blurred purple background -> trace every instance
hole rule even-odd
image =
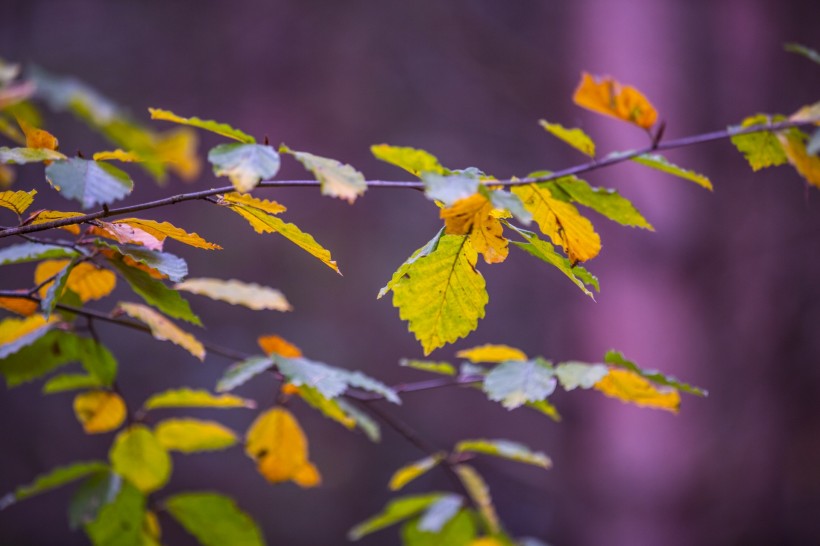
[[[487,342],[506,343],[555,360],[597,360],[614,347],[647,368],[657,368],[709,389],[709,399],[685,397],[680,415],[632,407],[590,392],[554,395],[564,420],[559,425],[524,409],[510,413],[470,389],[407,394],[402,408],[389,408],[437,445],[473,437],[507,437],[547,452],[556,464],[549,472],[496,460],[479,461],[503,520],[514,536],[536,536],[558,545],[820,544],[820,215],[820,196],[786,166],[754,174],[729,142],[720,142],[669,153],[669,159],[713,178],[715,193],[640,166],[619,166],[587,176],[591,183],[619,188],[655,224],[655,234],[621,227],[594,216],[605,250],[588,267],[601,278],[602,291],[593,304],[556,271],[515,250],[503,266],[481,267],[491,296],[486,318],[469,338],[431,355],[451,360],[456,350]],[[718,129],[759,111],[789,113],[820,98],[820,66],[781,50],[785,41],[817,47],[817,0],[690,2],[643,0],[384,2],[347,1],[139,2],[4,0],[0,5],[0,57],[78,76],[147,121],[147,106],[226,121],[272,141],[352,163],[370,178],[407,179],[403,173],[370,157],[369,144],[384,142],[426,148],[451,167],[475,166],[501,177],[569,166],[584,158],[537,127],[539,117],[587,130],[605,153],[646,144],[641,131],[572,106],[571,95],[582,70],[611,75],[644,91],[667,121],[667,139]],[[198,336],[251,352],[259,334],[279,333],[302,347],[310,358],[365,371],[390,382],[421,380],[425,375],[397,367],[398,359],[422,353],[389,301],[374,298],[396,267],[439,228],[436,208],[416,192],[372,189],[355,205],[320,197],[314,188],[259,192],[289,206],[286,216],[331,249],[345,276],[339,277],[279,236],[254,234],[240,218],[202,203],[187,203],[144,216],[167,219],[226,247],[216,254],[171,244],[167,249],[188,259],[193,276],[232,277],[280,288],[296,308],[291,314],[259,313],[190,297],[209,329]],[[317,490],[267,485],[238,447],[222,454],[177,456],[170,491],[214,489],[233,495],[262,524],[271,545],[343,544],[347,528],[380,509],[389,496],[385,485],[393,469],[422,455],[388,429],[377,446],[296,404],[325,484]],[[69,394],[40,398],[38,384],[0,392],[0,491],[5,492],[59,463],[104,457],[111,437],[85,437],[72,414]],[[227,362],[213,356],[200,365],[178,348],[109,326],[99,330],[119,359],[126,398],[134,408],[152,391],[186,385],[212,388]],[[69,487],[0,512],[0,544],[85,544],[81,532],[69,533],[65,515]],[[57,115],[49,123],[67,153],[109,148],[69,115]],[[225,184],[207,173],[192,187],[175,180],[163,190],[134,170],[137,187],[130,202]],[[21,169],[20,187],[35,186],[54,207],[66,207],[45,184],[37,168]],[[407,487],[409,491],[450,488],[446,476],[433,472]],[[253,414],[234,410],[208,415],[244,431]],[[3,272],[3,288],[27,285],[30,265]],[[242,391],[268,405],[273,384],[262,378]],[[187,544],[192,540],[163,518],[168,543]],[[397,544],[394,529],[360,543]],[[287,161],[280,178],[306,177],[300,166]],[[206,148],[220,140],[202,135]]]

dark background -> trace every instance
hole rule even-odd
[[[431,356],[451,360],[456,350],[488,342],[507,343],[554,360],[597,360],[612,346],[646,367],[660,369],[711,390],[709,399],[685,398],[680,415],[632,407],[587,391],[553,396],[565,419],[559,425],[524,409],[511,413],[467,389],[410,394],[395,412],[433,442],[445,446],[465,437],[507,437],[551,454],[556,466],[548,472],[498,460],[478,461],[509,532],[569,545],[820,544],[820,335],[819,197],[787,166],[755,174],[727,141],[671,152],[670,159],[713,178],[713,195],[688,182],[636,166],[620,166],[588,175],[589,182],[619,188],[657,228],[653,234],[594,219],[605,249],[588,267],[601,278],[602,290],[593,304],[556,271],[515,250],[503,266],[481,267],[491,296],[486,318],[469,338]],[[644,91],[667,122],[667,138],[719,129],[757,112],[791,112],[820,98],[820,66],[781,50],[785,41],[817,46],[817,1],[461,1],[373,2],[364,0],[141,2],[3,0],[0,4],[0,57],[78,76],[146,120],[148,105],[231,123],[257,136],[352,163],[372,179],[407,179],[405,174],[370,157],[368,145],[381,142],[426,148],[451,167],[475,166],[501,177],[569,166],[585,158],[539,129],[538,118],[585,128],[604,152],[646,144],[641,131],[572,106],[571,95],[582,70],[613,76]],[[396,267],[439,228],[436,208],[415,191],[373,189],[354,205],[321,197],[314,188],[258,192],[288,205],[286,216],[331,249],[345,276],[340,277],[280,237],[254,234],[240,218],[205,204],[189,203],[143,215],[172,222],[225,246],[219,254],[170,244],[167,249],[187,258],[193,275],[235,278],[281,288],[295,307],[293,313],[255,312],[190,297],[208,327],[199,337],[252,352],[258,335],[277,332],[301,346],[310,358],[374,374],[388,382],[422,380],[423,373],[397,368],[398,359],[422,354],[388,299],[374,298]],[[325,484],[314,491],[265,483],[238,447],[225,453],[177,456],[170,491],[213,489],[229,493],[260,522],[271,545],[342,544],[347,529],[383,506],[392,470],[422,455],[388,429],[378,446],[296,405]],[[0,392],[0,491],[7,491],[57,464],[105,456],[112,435],[85,437],[72,415],[70,395],[39,397],[39,384]],[[151,392],[184,385],[211,388],[228,362],[211,355],[202,365],[171,344],[154,343],[139,334],[101,326],[101,335],[119,357],[126,398],[134,408]],[[81,532],[69,533],[64,512],[70,487],[0,512],[0,544],[85,544]],[[65,152],[109,147],[68,115],[49,118]],[[225,183],[207,173],[192,187],[175,180],[164,190],[134,170],[137,187],[129,203]],[[54,197],[36,168],[21,169],[20,187],[37,187],[41,204]],[[436,471],[407,487],[409,491],[449,488],[447,477]],[[263,378],[241,391],[268,406],[274,385]],[[29,285],[30,265],[3,272],[3,288]],[[247,410],[210,414],[243,431],[254,416]],[[162,519],[168,542],[183,544],[191,540]],[[361,543],[392,544],[399,540],[392,529]],[[306,177],[300,166],[287,162],[280,178]],[[220,141],[203,134],[205,147]]]

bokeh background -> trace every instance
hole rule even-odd
[[[505,264],[482,268],[491,295],[486,318],[468,339],[433,353],[433,358],[452,359],[456,350],[487,342],[505,342],[546,358],[594,361],[614,347],[647,368],[657,368],[709,389],[709,399],[686,397],[679,415],[631,407],[590,392],[554,395],[564,420],[559,425],[527,410],[508,412],[467,388],[408,394],[401,408],[387,408],[442,447],[468,437],[506,437],[547,452],[556,464],[549,472],[496,460],[479,461],[504,522],[514,536],[536,536],[558,545],[820,544],[820,196],[786,166],[755,174],[727,141],[671,152],[670,159],[713,178],[715,193],[640,166],[620,166],[588,175],[593,184],[614,187],[632,199],[657,229],[653,234],[594,219],[605,249],[588,267],[601,278],[602,290],[594,303],[548,266],[514,250]],[[382,142],[426,148],[451,167],[477,166],[500,177],[569,166],[584,158],[537,127],[540,118],[586,129],[604,152],[646,144],[641,131],[572,106],[571,94],[582,70],[616,77],[643,90],[667,121],[667,138],[718,129],[759,111],[789,113],[820,98],[820,66],[782,50],[784,41],[819,47],[817,1],[731,0],[717,2],[640,0],[381,2],[360,0],[136,1],[3,0],[0,4],[0,57],[78,76],[146,120],[148,105],[229,122],[255,135],[352,163],[372,179],[407,179],[405,174],[370,157],[368,145]],[[424,374],[397,367],[400,357],[421,357],[421,350],[388,300],[374,297],[396,267],[439,228],[436,208],[415,191],[373,189],[354,205],[321,197],[314,188],[259,192],[288,205],[287,217],[331,249],[345,276],[341,278],[280,237],[256,234],[237,216],[202,203],[187,203],[145,215],[170,220],[226,247],[218,254],[170,244],[168,249],[188,259],[193,276],[235,277],[280,288],[296,308],[291,314],[257,313],[193,297],[191,302],[208,327],[199,337],[251,352],[259,334],[277,333],[302,346],[310,358],[365,371],[392,383],[422,379]],[[265,484],[239,448],[218,454],[178,456],[170,491],[214,489],[233,495],[262,525],[271,545],[342,544],[350,526],[380,509],[389,496],[385,484],[393,469],[422,455],[389,429],[378,446],[296,405],[325,484],[316,490]],[[71,412],[69,395],[40,398],[38,384],[0,392],[0,490],[7,491],[57,464],[104,456],[111,437],[84,437]],[[102,325],[99,332],[119,358],[126,399],[135,407],[152,391],[186,385],[211,388],[228,362],[212,355],[202,365],[175,347]],[[0,543],[10,545],[85,544],[82,532],[69,533],[65,513],[70,487],[0,512]],[[65,113],[48,118],[65,151],[102,149],[108,146]],[[207,173],[192,187],[175,180],[163,190],[137,171],[133,202],[224,183]],[[35,168],[21,170],[20,187],[34,187],[63,209]],[[411,491],[450,488],[447,476],[434,472],[407,487]],[[263,378],[241,392],[270,405],[274,384]],[[28,285],[31,267],[3,271],[3,288]],[[218,415],[240,431],[250,423],[252,413],[236,410]],[[192,544],[192,539],[162,518],[169,544]],[[361,544],[397,544],[396,530],[387,530]],[[280,177],[306,177],[300,166],[287,162]],[[203,134],[205,147],[219,141]]]

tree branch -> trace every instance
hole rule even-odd
[[[548,181],[592,171],[630,160],[635,157],[653,152],[685,147],[747,134],[775,131],[816,123],[820,120],[803,120],[799,121],[787,121],[745,128],[730,127],[726,129],[660,142],[654,142],[646,147],[630,151],[612,153],[605,157],[554,172],[547,176],[530,178],[512,178],[493,181],[493,185],[508,187]],[[31,224],[0,230],[0,238],[42,231],[60,227],[88,222],[92,220],[127,214],[166,206],[193,200],[203,200],[212,196],[236,191],[233,185],[177,195],[162,199],[118,208],[105,207],[99,211],[79,216],[50,221],[35,225]],[[423,190],[425,186],[422,181],[397,181],[371,180],[366,182],[368,188],[408,189]],[[305,187],[315,187],[321,184],[316,180],[267,180],[259,183],[256,188]]]

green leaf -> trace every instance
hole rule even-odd
[[[315,155],[305,152],[293,151],[283,145],[279,148],[279,152],[292,154],[306,169],[312,172],[320,184],[322,194],[347,200],[351,204],[366,191],[367,187],[364,175],[348,164],[343,164],[336,160]]]
[[[15,491],[0,498],[0,509],[3,509],[14,503],[57,488],[80,479],[93,473],[109,468],[105,463],[98,461],[72,463],[68,465],[59,467],[39,476],[30,484],[18,487]]]
[[[137,487],[142,492],[149,493],[161,488],[166,484],[170,476],[172,467],[170,456],[151,430],[141,424],[136,424],[120,432],[116,437],[109,453],[110,462],[115,472],[121,475]]]
[[[413,368],[423,371],[451,376],[456,376],[456,370],[454,366],[447,362],[439,362],[411,359],[402,359],[400,362],[400,366]]]
[[[566,276],[587,295],[594,300],[594,296],[590,290],[586,287],[587,283],[598,290],[597,278],[591,275],[582,266],[577,266],[573,267],[570,261],[565,257],[557,252],[552,244],[539,238],[535,233],[519,229],[514,226],[507,224],[528,241],[526,243],[513,241],[514,245],[535,257],[555,267]]]
[[[357,370],[353,371],[341,370],[344,377],[349,387],[353,387],[357,388],[380,395],[389,402],[400,405],[401,401],[395,390],[380,381],[376,380]]]
[[[416,461],[402,467],[395,471],[390,480],[388,486],[390,490],[396,491],[404,487],[406,484],[424,474],[439,464],[447,454],[443,452],[439,452]]]
[[[37,261],[45,259],[50,259],[76,256],[77,252],[69,248],[60,246],[30,242],[27,242],[0,249],[0,265]]]
[[[455,514],[440,530],[432,532],[422,529],[423,517],[416,521],[409,522],[402,527],[402,538],[404,546],[469,546],[476,537],[476,531],[473,519],[467,511],[460,511]]]
[[[542,401],[531,402],[525,403],[526,406],[547,416],[555,422],[561,422],[561,417],[554,405],[547,400],[540,400]]]
[[[0,163],[7,164],[20,164],[33,163],[47,161],[54,161],[66,159],[65,155],[59,152],[45,148],[34,148],[20,147],[14,148],[0,147]]]
[[[197,117],[183,118],[167,110],[152,108],[148,108],[151,119],[168,121],[202,129],[230,138],[237,140],[243,143],[255,143],[256,141],[253,137],[224,123],[221,123],[210,120],[203,120]]]
[[[594,157],[595,153],[595,143],[585,132],[577,128],[568,129],[557,123],[551,123],[545,120],[539,120],[541,127],[569,145],[590,157]]]
[[[100,379],[92,375],[76,373],[67,373],[54,376],[45,383],[42,389],[43,394],[50,394],[63,392],[83,389],[98,388],[104,386]]]
[[[392,286],[394,306],[399,308],[400,317],[409,322],[408,328],[422,344],[425,356],[435,349],[467,335],[477,327],[478,320],[486,315],[484,309],[489,300],[483,276],[476,270],[477,252],[468,244],[466,236],[443,235],[434,251],[425,256],[418,258],[404,270],[404,276]]]
[[[88,524],[97,519],[100,510],[106,505],[114,501],[121,490],[123,481],[121,477],[109,469],[96,472],[90,476],[80,485],[72,496],[68,509],[69,525],[71,529],[75,529],[83,525]]]
[[[169,390],[155,394],[148,398],[143,406],[147,410],[165,408],[256,408],[256,403],[251,400],[228,394],[215,395],[203,390],[195,390],[187,388]]]
[[[473,467],[464,464],[460,464],[453,467],[473,503],[476,506],[489,533],[494,534],[500,532],[500,522],[495,510],[488,486],[482,477]]]
[[[592,209],[609,219],[625,226],[638,227],[654,231],[651,225],[634,206],[630,201],[618,194],[616,190],[604,188],[593,188],[586,181],[570,175],[543,184],[550,190],[554,197],[583,205]]]
[[[753,170],[756,171],[767,167],[785,164],[788,160],[776,135],[768,130],[755,133],[731,136],[731,141],[744,156]],[[743,129],[758,126],[766,126],[775,121],[774,117],[763,114],[759,114],[745,118],[738,129]],[[781,116],[776,116],[777,121],[782,121]]]
[[[237,191],[244,193],[250,191],[262,180],[272,178],[278,173],[280,166],[280,157],[274,148],[268,145],[252,144],[238,144],[233,143],[219,145],[211,149],[208,155],[208,160],[213,166],[215,176],[228,176]]]
[[[264,539],[260,530],[252,518],[238,507],[233,499],[217,493],[180,493],[165,499],[164,504],[169,513],[204,546],[264,546]]]
[[[341,398],[334,400],[345,413],[356,421],[356,425],[368,438],[371,442],[378,443],[381,439],[381,430],[379,424],[367,414],[345,400]]]
[[[455,451],[460,452],[472,452],[486,454],[534,465],[546,469],[551,467],[552,463],[549,457],[543,453],[530,450],[528,447],[520,443],[501,439],[479,439],[460,441],[455,447]]]
[[[242,361],[234,364],[226,370],[216,386],[216,392],[228,392],[243,384],[255,376],[269,369],[274,365],[273,360],[267,357],[258,356],[254,356]]]
[[[167,287],[164,283],[151,277],[148,273],[127,265],[120,259],[109,260],[130,286],[144,301],[171,317],[180,319],[201,326],[201,320],[192,311],[188,302],[178,292]]]
[[[373,516],[353,527],[348,533],[348,540],[357,541],[367,535],[403,521],[416,515],[444,496],[441,492],[407,496],[391,500],[380,513]]]
[[[46,179],[66,198],[78,200],[84,209],[99,204],[109,204],[130,194],[133,188],[133,182],[125,172],[107,163],[77,158],[71,158],[63,160],[55,161],[45,169]]]
[[[273,355],[276,364],[280,372],[287,377],[289,382],[297,386],[305,385],[316,389],[325,397],[329,399],[337,397],[350,387],[356,387],[379,394],[392,403],[400,404],[400,400],[397,394],[386,385],[358,371],[351,371],[331,366],[320,362],[312,361],[302,357],[288,358],[277,355]]]
[[[138,489],[128,482],[123,482],[120,490],[112,502],[105,505],[98,511],[96,519],[85,526],[85,530],[94,546],[145,546],[143,539],[143,523],[145,515],[146,498]]]
[[[506,409],[514,409],[528,402],[534,402],[545,399],[554,392],[557,382],[553,369],[550,363],[539,358],[534,360],[505,362],[492,369],[485,379],[483,385],[484,390],[490,400],[501,402]]]
[[[6,357],[16,353],[25,347],[30,346],[45,335],[56,325],[54,321],[48,321],[43,315],[32,315],[32,316],[20,319],[16,318],[10,318],[0,321],[0,361]]]
[[[784,49],[789,52],[794,53],[801,55],[814,62],[820,64],[820,53],[812,49],[800,44],[796,43],[788,43],[784,45]]]
[[[157,251],[146,248],[142,246],[126,244],[122,245],[116,245],[101,241],[97,241],[100,245],[114,250],[123,256],[127,256],[135,261],[158,271],[162,274],[168,277],[171,281],[178,282],[183,280],[188,275],[188,266],[184,259],[170,253]]]
[[[417,526],[419,531],[434,533],[441,533],[443,527],[448,524],[459,511],[465,499],[461,495],[453,494],[448,494],[443,496],[427,508],[424,514],[418,519]]]
[[[693,182],[709,190],[713,189],[711,181],[705,176],[701,174],[681,168],[671,163],[663,156],[656,154],[646,154],[632,158],[632,160],[643,165],[680,177]]]
[[[236,444],[237,436],[233,431],[214,421],[206,421],[189,418],[181,418],[177,419],[169,419],[159,422],[155,428],[155,434],[158,441],[165,449],[189,453],[220,450],[228,448]]]
[[[40,377],[61,366],[80,359],[82,353],[80,338],[71,333],[60,330],[52,330],[32,344],[1,360],[0,361],[0,371],[4,376],[8,387],[13,387]]]
[[[690,394],[704,397],[708,395],[708,391],[682,382],[675,378],[664,374],[656,370],[645,370],[636,365],[634,362],[628,360],[618,351],[611,350],[606,353],[604,360],[605,363],[634,372],[651,381],[657,384],[672,387]]]
[[[80,358],[84,369],[91,375],[97,378],[103,386],[111,386],[116,378],[118,368],[118,364],[112,353],[103,345],[97,342],[92,338],[79,338],[81,351]]]
[[[379,299],[392,289],[406,274],[409,269],[417,260],[426,256],[435,251],[444,232],[443,227],[431,240],[422,247],[414,252],[394,273],[391,279],[380,291],[377,297]]]
[[[376,158],[401,168],[419,177],[424,173],[432,173],[444,175],[451,174],[452,171],[442,166],[436,157],[426,151],[409,147],[402,147],[392,146],[385,144],[371,146],[371,152]]]
[[[606,366],[599,364],[592,365],[579,362],[566,362],[558,364],[555,368],[555,375],[558,379],[561,385],[566,391],[570,391],[576,388],[589,389],[593,387],[599,380],[606,376],[609,370]]]
[[[422,176],[425,186],[425,194],[428,199],[433,200],[440,201],[447,207],[449,207],[459,200],[468,198],[477,193],[481,184],[480,180],[476,178],[459,175],[443,176],[437,174],[429,173]]]

